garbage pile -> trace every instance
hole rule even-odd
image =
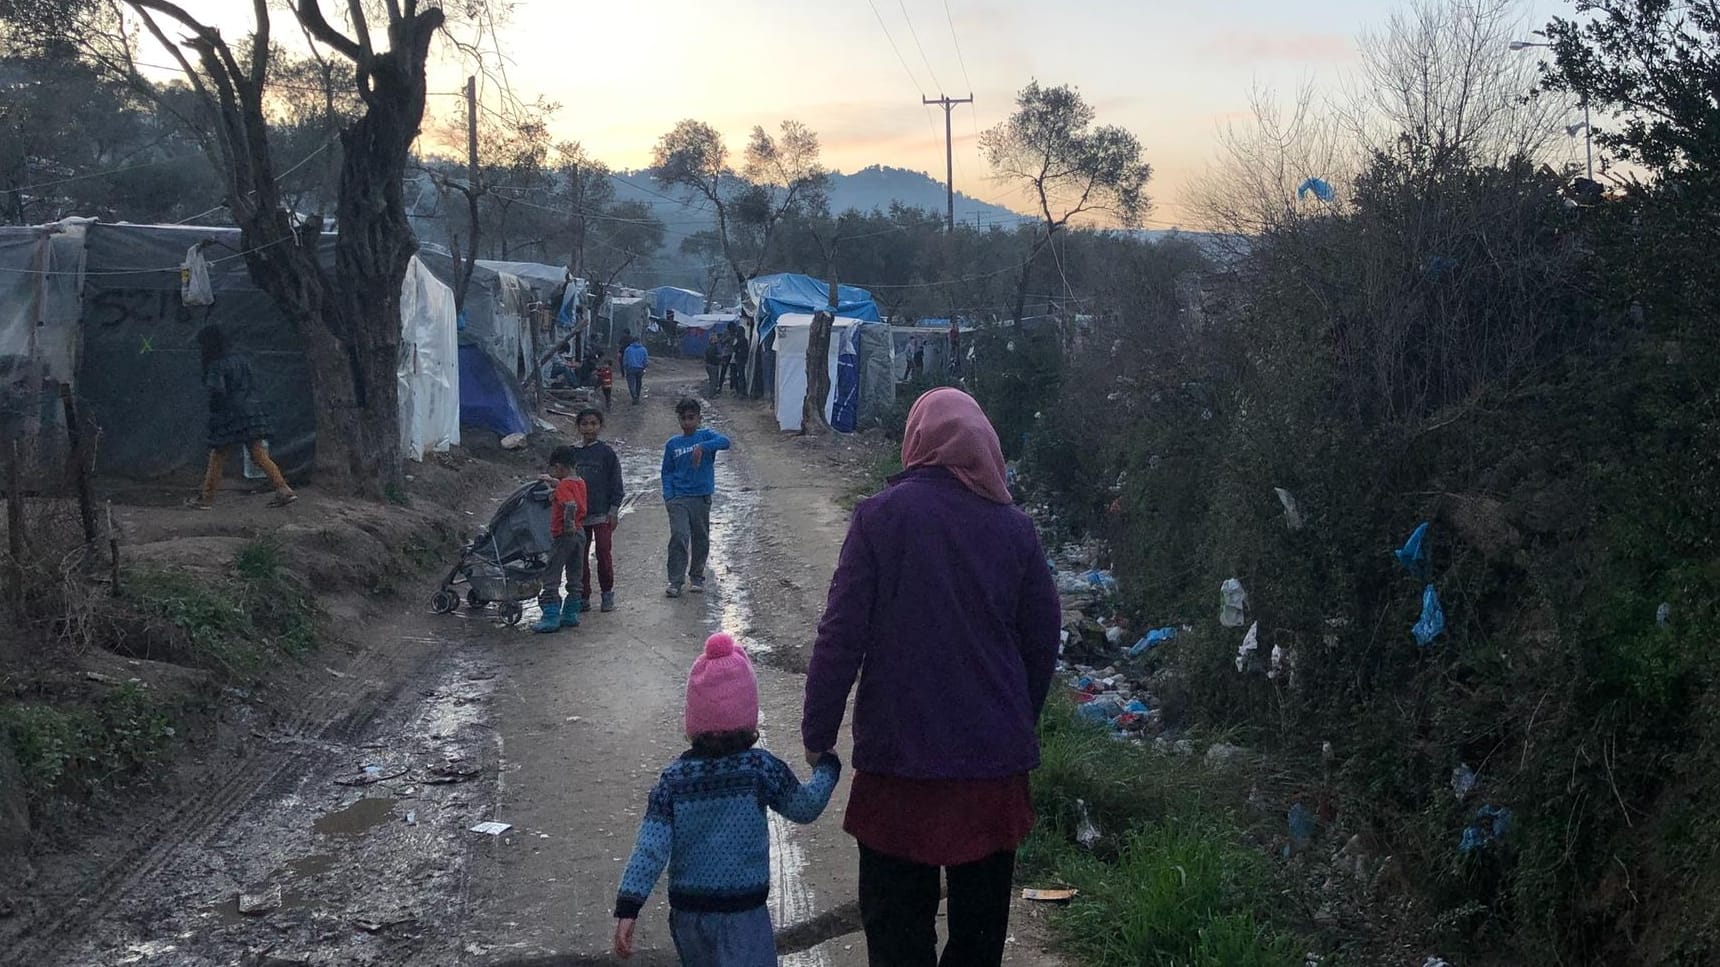
[[[1177,627],[1156,628],[1137,637],[1132,634],[1127,619],[1121,615],[1116,599],[1119,584],[1110,572],[1097,566],[1104,553],[1101,544],[1090,543],[1064,546],[1049,560],[1061,599],[1063,617],[1060,671],[1079,707],[1077,715],[1085,721],[1106,725],[1120,738],[1153,738],[1162,730],[1162,710],[1143,685],[1117,668],[1118,661],[1139,658],[1177,637]]]

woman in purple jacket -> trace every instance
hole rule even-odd
[[[860,844],[859,894],[870,964],[909,967],[938,964],[936,926],[942,870],[948,870],[948,938],[942,965],[999,965],[1007,936],[1015,852],[1034,822],[1028,775],[1039,763],[1036,724],[1051,683],[1059,645],[1060,604],[1034,524],[1010,501],[998,436],[971,396],[944,387],[921,396],[911,411],[903,440],[903,471],[883,492],[857,507],[837,567],[808,672],[802,735],[809,758],[833,750],[850,691],[858,680],[853,726],[855,775],[844,827]]]

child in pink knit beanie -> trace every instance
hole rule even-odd
[[[772,924],[766,906],[770,879],[767,807],[796,823],[812,823],[825,811],[840,775],[840,761],[831,753],[820,758],[809,781],[802,785],[790,767],[758,745],[758,687],[750,659],[729,634],[715,634],[707,641],[688,678],[684,727],[692,748],[664,769],[651,793],[635,847],[622,879],[616,905],[615,953],[624,960],[633,954],[635,923],[659,876],[668,869],[671,933],[682,964],[697,967],[769,967],[777,963]]]

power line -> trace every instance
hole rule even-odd
[[[951,35],[958,57],[959,63],[970,93],[973,91],[973,86],[965,64],[965,60],[953,22],[953,17],[951,13],[948,0],[944,0],[944,8]]]
[[[877,21],[899,62],[910,78],[911,83],[924,98],[924,89],[920,84],[907,63],[877,8],[875,0],[867,0]]]
[[[934,86],[942,93],[944,89],[938,80],[924,49],[917,35],[917,31],[906,8],[905,0],[898,0],[898,2],[911,35],[931,78]]]

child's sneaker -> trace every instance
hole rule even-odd
[[[665,596],[669,598],[679,598],[682,594],[682,586],[678,584],[669,584],[665,591]]]
[[[695,594],[703,594],[705,590],[705,583],[703,578],[696,578],[691,580],[690,591]]]
[[[601,613],[612,613],[615,609],[614,592],[602,592],[601,596],[600,609]]]

